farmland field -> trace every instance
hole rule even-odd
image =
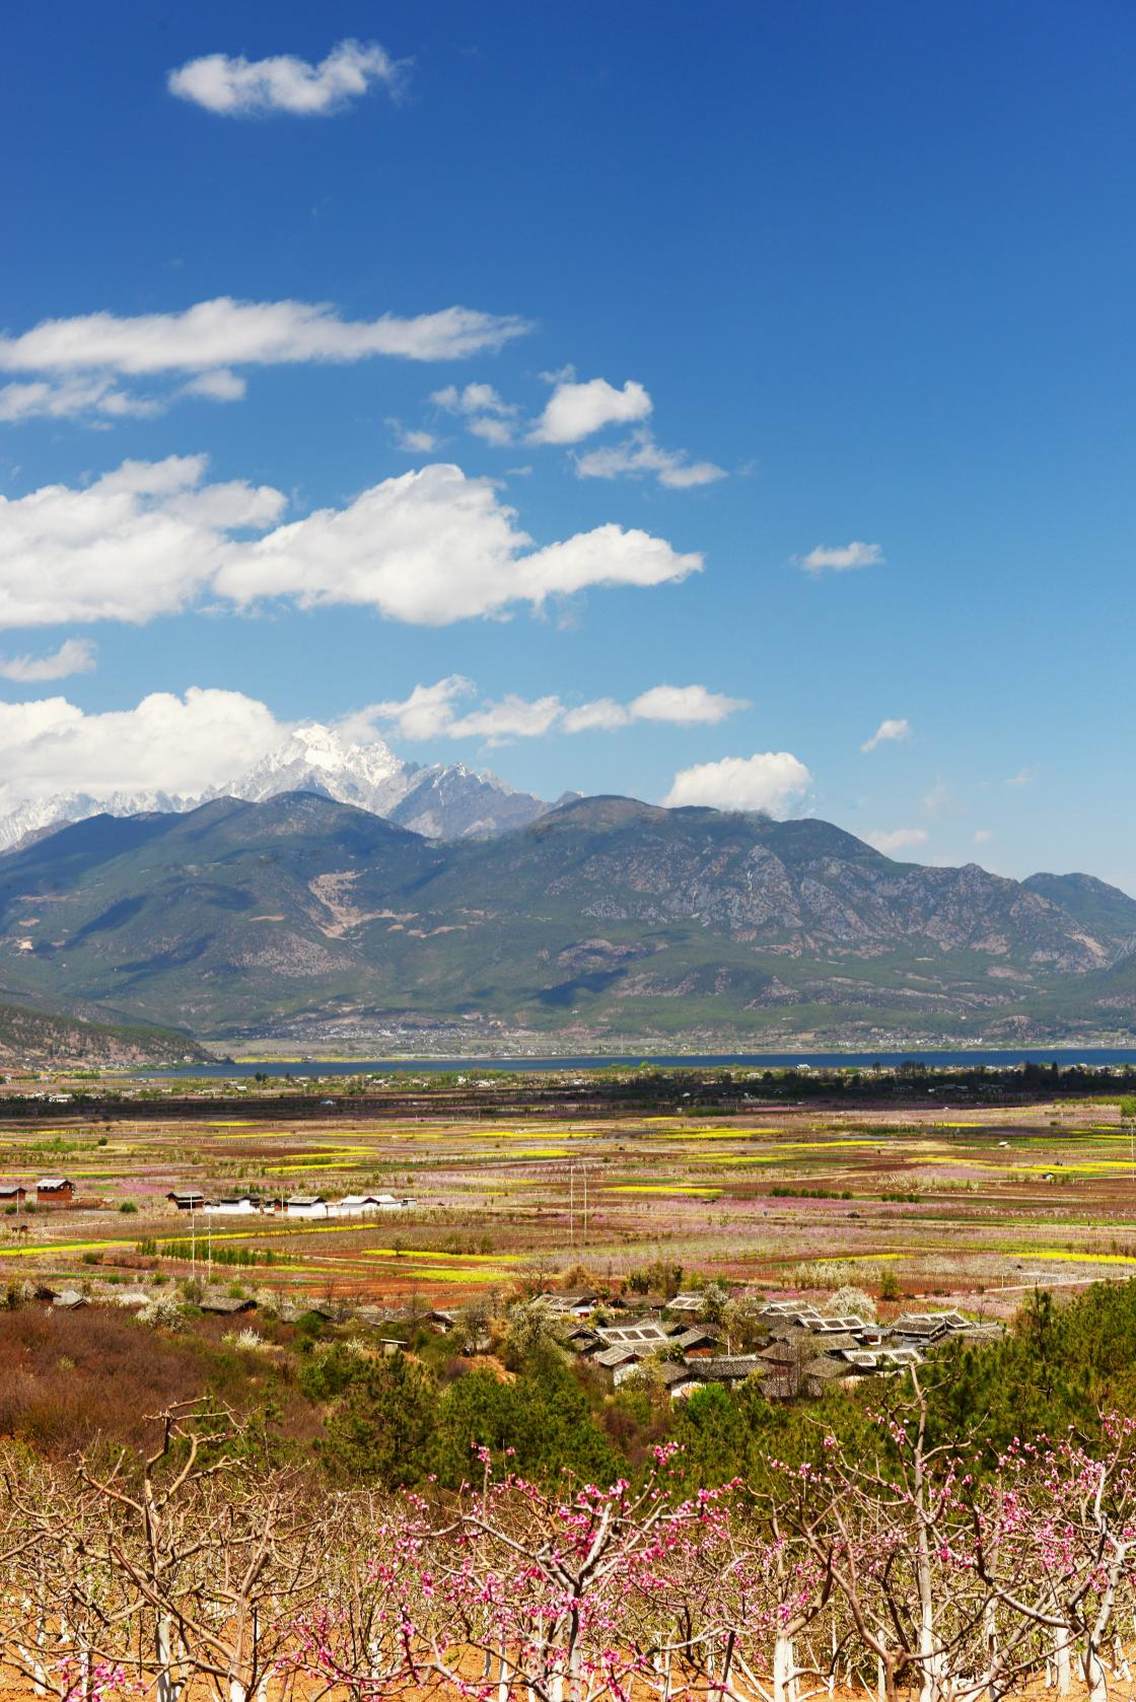
[[[945,1107],[875,1110],[778,1105],[724,1115],[453,1116],[446,1112],[379,1119],[342,1110],[319,1122],[211,1115],[148,1118],[146,1109],[109,1123],[71,1111],[0,1125],[0,1181],[31,1183],[46,1172],[69,1176],[77,1192],[69,1208],[10,1209],[0,1220],[0,1282],[24,1277],[135,1280],[142,1269],[183,1276],[192,1268],[298,1293],[397,1305],[417,1297],[435,1304],[523,1284],[548,1285],[579,1264],[597,1281],[616,1282],[660,1260],[696,1275],[796,1292],[849,1281],[1008,1315],[1026,1289],[1136,1274],[1136,1176],[1130,1135],[1115,1100],[951,1109]],[[187,1186],[210,1197],[247,1190],[269,1202],[299,1192],[328,1197],[374,1189],[413,1200],[413,1208],[365,1220],[302,1221],[271,1214],[244,1219],[174,1212],[165,1195]]]

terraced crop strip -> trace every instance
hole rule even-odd
[[[1091,1104],[952,1114],[927,1110],[872,1114],[772,1108],[755,1116],[585,1118],[423,1116],[377,1122],[338,1113],[319,1125],[211,1117],[131,1121],[104,1127],[76,1116],[0,1132],[0,1180],[31,1185],[48,1170],[72,1178],[77,1200],[69,1209],[10,1209],[0,1220],[0,1272],[131,1282],[142,1268],[177,1277],[230,1249],[256,1259],[255,1284],[384,1300],[549,1282],[577,1263],[607,1280],[667,1261],[691,1277],[715,1275],[797,1293],[832,1286],[841,1278],[898,1284],[904,1294],[966,1298],[982,1290],[994,1309],[1036,1282],[1072,1282],[1136,1272],[1136,1168],[1117,1106]],[[406,1211],[327,1221],[288,1217],[278,1208],[293,1192],[338,1197],[365,1191],[412,1199]],[[278,1210],[241,1219],[174,1212],[165,1195],[190,1187],[211,1199],[248,1190]]]

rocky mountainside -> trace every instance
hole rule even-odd
[[[86,1067],[101,1067],[178,1064],[203,1060],[208,1055],[186,1035],[140,1025],[115,1025],[86,1021],[70,1015],[40,1011],[0,1001],[0,1068],[18,1065],[80,1065]]]
[[[1050,900],[1075,917],[1087,930],[1136,945],[1136,901],[1121,890],[1089,875],[1077,873],[1064,875],[1041,873],[1028,877],[1023,883],[1025,888]]]
[[[532,821],[549,807],[544,801],[512,789],[491,773],[478,773],[461,764],[424,766],[403,761],[378,737],[360,743],[321,723],[310,723],[295,728],[282,744],[239,774],[223,788],[192,795],[153,791],[117,791],[101,798],[81,792],[29,800],[0,816],[0,852],[25,844],[62,824],[85,820],[101,813],[122,817],[154,812],[185,813],[222,794],[257,803],[288,792],[312,791],[394,820],[426,836],[445,839],[494,834]]]
[[[365,1034],[384,1026],[458,1022],[599,1037],[653,1033],[744,1040],[801,1035],[881,1043],[888,1035],[1002,1037],[1136,1025],[1136,989],[1123,893],[1096,903],[1090,927],[1080,880],[1049,894],[970,865],[950,870],[895,862],[833,825],[691,809],[667,810],[616,797],[572,801],[507,834],[440,843],[325,795],[299,792],[252,803],[221,798],[190,812],[92,818],[0,859],[0,984],[33,1002],[147,1018],[215,1037],[271,1032]]]

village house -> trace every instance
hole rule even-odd
[[[341,1200],[329,1204],[328,1215],[339,1217],[370,1215],[391,1211],[400,1211],[412,1209],[414,1202],[407,1198],[400,1198],[387,1193],[382,1194],[364,1194],[344,1196]]]
[[[12,1184],[0,1184],[0,1209],[9,1206],[19,1206],[24,1202],[27,1196],[27,1189],[23,1184],[14,1183]]]
[[[295,1195],[286,1199],[284,1203],[284,1214],[289,1217],[302,1218],[325,1218],[329,1216],[328,1204],[323,1196]]]
[[[227,1315],[238,1315],[247,1313],[256,1309],[257,1303],[252,1298],[233,1296],[218,1292],[208,1291],[203,1296],[199,1304],[202,1311],[212,1314]]]
[[[214,1202],[206,1202],[201,1209],[208,1214],[231,1215],[248,1215],[259,1214],[262,1208],[259,1200],[248,1194],[226,1197]]]
[[[205,1205],[205,1196],[200,1190],[190,1189],[170,1191],[165,1197],[177,1211],[188,1212],[201,1211]]]
[[[593,1293],[581,1293],[569,1294],[547,1291],[541,1293],[535,1297],[537,1303],[555,1315],[583,1318],[589,1315],[595,1308],[599,1298]]]
[[[743,1382],[752,1375],[766,1376],[769,1369],[767,1362],[757,1355],[741,1355],[737,1356],[717,1356],[695,1361],[696,1374],[702,1382],[720,1383],[729,1387]]]
[[[74,1200],[75,1188],[71,1180],[61,1176],[47,1176],[39,1179],[35,1184],[37,1205],[50,1206],[68,1205]]]
[[[666,1308],[670,1313],[699,1315],[706,1304],[706,1296],[701,1292],[693,1291],[679,1293],[667,1301]]]
[[[652,1320],[641,1320],[633,1323],[597,1327],[596,1335],[605,1348],[615,1346],[627,1346],[642,1354],[659,1351],[671,1345],[671,1336],[662,1325]]]

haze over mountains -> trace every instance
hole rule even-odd
[[[800,1038],[880,1045],[887,1037],[983,1038],[987,1043],[1125,1033],[1136,1029],[1136,900],[1088,876],[1039,875],[1017,883],[972,866],[933,869],[894,861],[839,828],[815,819],[783,821],[698,808],[669,810],[618,797],[572,800],[507,833],[439,842],[330,796],[292,791],[259,802],[220,798],[189,811],[84,820],[0,858],[0,987],[5,997],[91,1016],[142,1019],[221,1039],[272,1033],[319,1038],[410,1035],[442,1026],[476,1040],[525,1032],[581,1045],[658,1035],[704,1047]]]
[[[529,794],[516,792],[492,773],[478,773],[461,764],[426,766],[404,761],[378,736],[359,743],[333,727],[313,722],[297,726],[281,744],[224,786],[189,795],[152,790],[117,790],[103,796],[80,792],[31,799],[0,817],[0,852],[62,823],[80,821],[100,813],[122,816],[151,812],[185,812],[221,794],[257,802],[290,791],[313,791],[384,816],[428,837],[455,838],[496,832],[531,821],[550,806]]]

